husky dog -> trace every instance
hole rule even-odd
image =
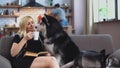
[[[110,55],[108,57],[106,61],[106,68],[120,68],[120,49],[119,49]]]
[[[56,57],[61,68],[85,68],[89,67],[100,68],[102,66],[104,66],[103,63],[104,65],[103,60],[103,54],[98,52],[92,51],[83,51],[79,50],[78,46],[73,42],[69,36],[63,29],[60,23],[61,22],[56,21],[58,20],[54,18],[54,17],[46,15],[44,15],[44,18],[43,16],[42,21],[40,25],[41,29],[40,29],[43,34],[45,39],[44,41],[44,45],[47,51],[51,53],[52,55]]]

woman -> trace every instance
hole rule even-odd
[[[28,16],[26,16],[22,18],[19,26],[20,27],[17,35],[14,36],[16,37],[14,37],[12,46],[11,51],[11,55],[13,58],[13,66],[16,68],[59,68],[59,65],[57,63],[55,58],[49,55],[48,56],[46,55],[47,56],[32,57],[28,56],[28,57],[25,56],[26,52],[29,52],[35,55],[39,52],[44,51],[44,47],[42,45],[42,41],[40,41],[40,40],[44,40],[42,36],[40,34],[39,40],[36,40],[33,39],[33,33],[35,29],[35,25],[33,21],[32,17]]]

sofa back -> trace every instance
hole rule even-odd
[[[70,36],[72,39],[76,44],[79,48],[81,50],[92,50],[100,52],[101,50],[105,49],[107,54],[111,53],[115,50],[114,49],[113,43],[112,36],[108,34],[92,34],[88,35],[72,35]]]
[[[1,38],[0,41],[0,55],[1,55],[10,60],[11,58],[10,53],[10,49],[12,45],[12,42],[13,36],[5,36]]]
[[[71,38],[76,44],[79,48],[81,50],[94,50],[99,52],[100,51],[104,49],[106,50],[106,53],[112,53],[114,50],[113,43],[111,35],[105,34],[98,34],[100,35],[94,34],[96,35],[72,35],[70,36]],[[5,36],[1,38],[0,41],[0,55],[1,55],[7,58],[8,59],[10,59],[11,55],[10,57],[10,49],[12,44],[11,44],[13,37],[9,36]]]

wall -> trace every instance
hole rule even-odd
[[[109,21],[105,22],[101,22],[97,23],[94,24],[95,34],[110,34],[112,36],[115,49],[115,50],[120,49],[120,29],[119,31],[120,27],[120,21]]]
[[[79,35],[80,34],[85,34],[85,29],[87,20],[86,22],[86,14],[87,16],[86,11],[87,11],[86,8],[86,0],[74,0],[74,6],[73,4],[74,13],[73,11],[74,15],[74,22],[75,34]]]
[[[17,22],[19,23],[20,19],[25,16],[29,16],[33,17],[34,21],[37,22],[37,19],[38,15],[44,15],[45,11],[45,9],[41,8],[24,8],[20,9],[20,17],[17,18]]]

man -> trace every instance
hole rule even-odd
[[[61,23],[62,27],[64,27],[68,25],[68,22],[66,17],[65,12],[60,6],[58,3],[53,6],[56,8],[51,11],[51,15],[53,16]]]

